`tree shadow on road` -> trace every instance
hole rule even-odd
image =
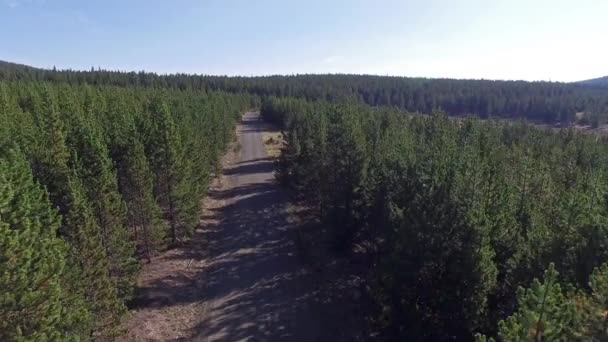
[[[258,158],[237,163],[224,170],[225,176],[248,180],[248,175],[267,174],[264,180],[211,191],[207,195],[212,199],[226,204],[207,211],[201,219],[214,222],[199,229],[189,243],[163,258],[163,262],[194,266],[155,279],[139,289],[133,308],[140,309],[162,310],[177,306],[191,306],[201,310],[195,320],[199,320],[179,341],[355,341],[349,331],[357,328],[345,326],[351,321],[340,322],[346,310],[354,308],[352,304],[347,307],[335,302],[335,297],[325,290],[345,281],[341,278],[326,274],[322,277],[303,261],[295,242],[298,226],[288,221],[287,208],[288,198],[273,180],[274,161],[270,158]],[[258,122],[250,123],[245,120],[243,129],[259,131]]]
[[[209,194],[219,199],[232,199],[231,203],[214,213],[222,217],[221,223],[217,226],[206,227],[201,233],[206,241],[212,241],[209,262],[203,271],[193,277],[185,277],[178,274],[169,275],[140,289],[136,308],[160,308],[164,307],[205,301],[214,305],[207,307],[203,319],[186,340],[196,340],[203,336],[213,336],[219,340],[232,341],[252,339],[257,340],[279,340],[283,339],[309,341],[316,339],[319,328],[310,326],[318,324],[317,317],[311,317],[316,293],[311,282],[310,271],[303,267],[296,254],[285,212],[285,198],[274,183],[269,182],[250,184]],[[168,258],[183,262],[201,257],[196,248],[184,248],[183,252]]]
[[[273,160],[258,160],[254,162],[242,163],[237,166],[231,168],[224,171],[224,174],[228,176],[243,175],[249,175],[263,173],[271,173],[274,171],[275,163]]]

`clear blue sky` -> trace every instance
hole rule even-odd
[[[43,67],[88,69],[92,66],[119,70],[143,70],[165,73],[179,72],[212,74],[249,75],[310,73],[364,73],[412,76],[570,81],[608,75],[608,0],[436,0],[418,1],[396,0],[126,0],[89,1],[36,0],[0,0],[0,59]]]

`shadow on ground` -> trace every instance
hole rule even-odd
[[[209,194],[219,199],[233,199],[231,203],[214,213],[224,218],[219,226],[207,227],[203,233],[206,241],[211,241],[211,259],[204,272],[193,280],[187,277],[180,279],[180,275],[170,275],[155,282],[148,287],[139,289],[141,299],[136,302],[136,308],[160,308],[173,305],[205,301],[209,304],[205,309],[204,317],[188,338],[181,340],[204,340],[203,336],[212,336],[210,340],[235,341],[245,340],[264,341],[277,341],[282,340],[309,341],[318,339],[320,317],[312,314],[318,311],[319,300],[309,271],[305,269],[295,253],[294,244],[285,215],[284,197],[272,182],[245,185]],[[201,257],[193,248],[184,248],[186,252],[173,256],[184,262]],[[200,288],[195,282],[202,282]]]
[[[354,340],[348,329],[357,330],[357,327],[345,327],[346,322],[339,322],[349,308],[341,308],[325,290],[335,278],[330,281],[322,277],[302,260],[295,243],[297,226],[288,222],[286,206],[288,202],[286,196],[274,181],[273,172],[274,160],[246,150],[262,137],[254,136],[255,141],[243,145],[243,155],[250,153],[249,157],[226,168],[224,174],[231,185],[209,193],[210,198],[227,203],[211,211],[205,219],[217,219],[218,224],[206,226],[198,231],[192,243],[210,242],[205,246],[185,245],[179,253],[172,254],[167,260],[181,263],[204,262],[204,266],[194,275],[185,276],[173,274],[160,278],[139,289],[135,307],[140,310],[165,308],[177,305],[201,305],[200,315],[190,332],[177,340],[186,341],[349,341]],[[256,122],[245,124],[245,135],[260,135]]]

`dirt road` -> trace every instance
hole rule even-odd
[[[255,113],[246,113],[238,132],[241,150],[239,159],[223,171],[229,185],[225,191],[227,202],[223,209],[223,220],[220,228],[206,237],[212,242],[211,249],[212,256],[207,272],[206,302],[200,325],[198,339],[206,341],[275,341],[280,340],[303,341],[314,341],[318,330],[318,318],[308,300],[310,285],[306,270],[302,266],[296,253],[285,210],[286,198],[274,181],[274,162],[267,157],[262,138],[262,125]]]
[[[219,341],[306,341],[325,340],[334,333],[322,327],[324,316],[322,306],[317,297],[319,283],[303,264],[296,252],[292,229],[287,219],[285,195],[274,181],[274,161],[267,157],[262,138],[263,124],[256,113],[246,113],[238,130],[240,151],[234,153],[233,160],[225,163],[222,180],[212,188],[202,228],[188,245],[164,254],[144,269],[139,284],[141,290],[127,325],[128,333],[118,341],[146,340]]]

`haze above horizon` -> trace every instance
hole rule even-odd
[[[348,0],[324,1],[318,0],[290,2],[274,0],[246,1],[242,0],[174,1],[106,1],[0,0],[0,34],[2,45],[0,59],[35,66],[80,69],[143,70],[160,73],[187,73],[248,76],[258,75],[309,73],[345,73],[427,77],[576,81],[608,75],[608,46],[604,44],[608,29],[604,18],[608,10],[608,1],[571,1],[492,1],[470,0],[446,1]]]

